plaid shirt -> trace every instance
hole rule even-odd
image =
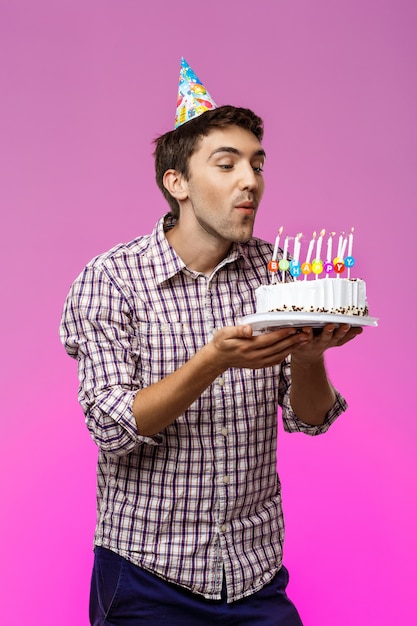
[[[98,472],[98,505],[95,544],[106,547],[147,570],[213,600],[220,598],[224,571],[229,602],[253,593],[269,582],[281,566],[284,531],[280,484],[276,469],[277,408],[280,403],[285,430],[315,435],[325,432],[347,405],[340,394],[322,426],[310,426],[297,419],[289,405],[290,363],[260,370],[230,368],[217,378],[181,416],[154,437],[139,436],[131,407],[137,391],[172,373],[213,337],[216,328],[237,324],[239,317],[255,312],[254,289],[269,280],[267,264],[272,252],[271,245],[253,237],[247,244],[236,244],[209,277],[188,269],[169,244],[163,232],[173,224],[162,217],[152,234],[121,245],[92,260],[74,283],[66,301],[61,328],[61,338],[69,355],[77,359],[80,383],[79,397],[91,435],[99,447]]]

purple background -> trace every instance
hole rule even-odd
[[[95,451],[76,400],[76,364],[66,356],[56,334],[63,302],[71,282],[93,255],[148,231],[167,208],[153,180],[152,139],[173,126],[180,58],[183,54],[218,103],[250,106],[266,120],[266,191],[255,233],[272,241],[281,224],[287,233],[355,229],[356,274],[367,281],[371,314],[380,318],[379,329],[368,329],[352,344],[328,355],[332,381],[345,393],[351,407],[325,437],[314,439],[280,432],[279,454],[287,527],[285,562],[291,573],[290,592],[307,626],[355,626],[410,624],[416,620],[416,482],[415,327],[416,295],[415,278],[417,101],[416,40],[417,4],[412,0],[282,0],[258,2],[213,0],[209,3],[124,0],[1,0],[0,5],[0,169],[2,284],[1,505],[1,623],[7,626],[85,626],[95,513]]]

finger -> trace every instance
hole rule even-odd
[[[239,326],[235,326],[223,327],[219,332],[226,332],[225,338],[246,338],[253,337],[261,345],[265,344],[265,345],[274,343],[293,335],[298,331],[293,327],[285,328],[280,328],[256,335],[253,334],[253,328],[249,325],[241,325]]]
[[[225,326],[219,329],[214,334],[220,336],[226,340],[252,337],[253,333],[252,327],[248,324],[244,325],[232,326]]]
[[[323,352],[329,348],[334,346],[339,345],[339,341],[343,340],[350,327],[346,324],[344,329],[339,327],[335,324],[331,323],[323,326],[320,333],[314,332],[314,329],[310,328],[303,328],[303,334],[314,340],[313,343],[316,350]]]
[[[341,324],[338,328],[333,324],[329,324],[324,327],[321,337],[323,341],[322,345],[325,345],[326,347],[339,346],[343,345],[349,341],[362,332],[362,328],[358,327],[352,327],[348,324]]]
[[[341,338],[337,344],[339,346],[345,345],[347,343],[352,340],[363,332],[363,328],[361,327],[353,327],[346,333],[344,337]]]
[[[333,339],[339,339],[343,338],[350,328],[350,325],[344,324],[338,325],[334,323],[329,323],[331,324],[326,324],[323,328],[322,336],[328,339],[326,340]]]
[[[275,345],[283,341],[296,337],[297,333],[295,328],[289,327],[291,328],[280,328],[276,330],[272,330],[266,333],[263,333],[254,337],[253,340],[259,348]]]
[[[249,341],[240,345],[240,350],[242,355],[251,362],[259,362],[258,367],[264,367],[282,362],[287,356],[301,345],[307,342],[308,338],[303,334],[299,334],[293,329],[279,329],[281,330],[253,337]]]

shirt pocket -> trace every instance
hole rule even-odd
[[[199,348],[189,326],[180,322],[172,323],[156,322],[139,322],[137,327],[139,351],[138,375],[142,383],[142,388],[157,382],[172,373],[192,357]]]

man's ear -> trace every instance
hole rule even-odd
[[[163,176],[163,184],[172,197],[178,200],[185,200],[188,196],[188,190],[187,181],[185,180],[183,175],[172,169],[168,169]]]

